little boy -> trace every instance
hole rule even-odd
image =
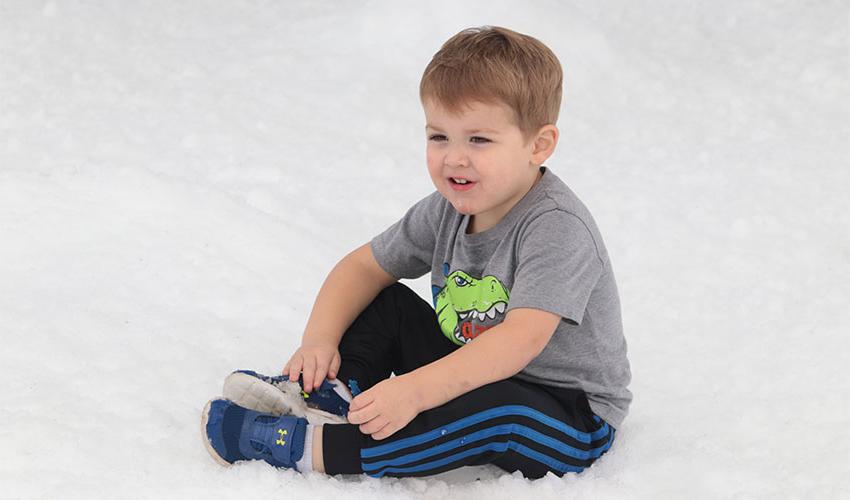
[[[413,205],[400,220],[342,259],[328,276],[317,297],[300,345],[277,378],[246,371],[232,373],[225,382],[224,398],[212,400],[203,411],[202,430],[208,451],[222,465],[252,458],[301,471],[398,477],[431,475],[467,465],[491,464],[530,478],[583,470],[609,449],[633,399],[627,387],[631,376],[622,329],[618,292],[609,258],[594,220],[579,198],[544,163],[556,147],[563,72],[555,55],[538,40],[501,27],[465,29],[447,41],[426,68],[419,87],[426,118],[427,166],[436,191]],[[433,307],[397,280],[418,277],[431,271]]]

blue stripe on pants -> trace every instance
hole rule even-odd
[[[365,472],[372,477],[381,477],[388,473],[405,473],[418,472],[436,468],[470,456],[489,451],[503,452],[510,449],[539,462],[543,463],[552,469],[562,473],[569,472],[581,472],[585,468],[564,463],[556,459],[513,441],[506,442],[494,442],[434,461],[410,467],[390,467],[375,473]],[[609,449],[613,441],[613,437],[602,447],[597,449],[600,455]]]
[[[501,424],[466,435],[424,450],[373,463],[361,463],[364,472],[374,471],[382,467],[403,465],[463,446],[468,443],[498,435],[513,434],[523,436],[552,449],[564,455],[583,460],[595,459],[609,449],[613,440],[613,432],[606,422],[600,429],[590,433],[582,432],[532,408],[518,405],[509,405],[494,408],[468,416],[428,432],[386,444],[361,450],[361,458],[374,458],[432,441],[443,435],[468,427],[487,420],[507,415],[516,415],[529,417],[535,420],[587,444],[602,438],[611,432],[611,438],[603,446],[586,451],[568,445],[552,437],[520,424]],[[490,451],[504,451],[511,449],[561,472],[573,471],[578,472],[584,468],[567,464],[513,441],[494,442],[431,462],[412,467],[391,467],[375,474],[377,478],[389,472],[417,472],[439,467],[475,454]]]
[[[512,434],[522,436],[553,449],[564,455],[581,460],[588,460],[597,458],[607,450],[608,443],[600,447],[587,450],[582,450],[568,445],[528,427],[517,424],[501,424],[469,434],[421,451],[382,461],[362,464],[363,470],[375,470],[390,465],[402,465],[413,462],[457,448],[461,447],[467,444],[494,436]]]

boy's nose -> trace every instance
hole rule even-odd
[[[459,148],[454,148],[448,151],[447,151],[444,162],[446,166],[452,167],[465,166],[469,164],[468,158],[464,151]]]

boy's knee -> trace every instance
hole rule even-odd
[[[414,300],[421,300],[421,298],[408,286],[400,282],[396,282],[381,290],[376,297],[374,301],[381,302],[397,302],[399,301],[408,303]]]
[[[395,293],[395,294],[410,295],[418,297],[415,291],[406,285],[398,281],[383,289],[382,292]]]
[[[404,293],[407,291],[413,291],[404,284],[398,281],[397,281],[381,290],[380,294],[387,293]]]

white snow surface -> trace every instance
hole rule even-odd
[[[850,306],[850,4],[843,1],[646,1],[434,2],[186,1],[109,2],[0,0],[0,409],[0,498],[486,498],[491,499],[850,498]],[[425,165],[424,117],[417,95],[422,70],[444,41],[465,27],[504,25],[543,40],[559,57],[566,72],[559,147],[547,163],[588,205],[602,232],[618,280],[633,376],[634,403],[611,451],[586,472],[531,481],[488,465],[421,479],[338,477],[282,471],[256,461],[222,469],[200,444],[199,413],[231,370],[248,368],[275,374],[296,348],[317,292],[337,260],[396,221],[410,205],[433,190]],[[406,282],[429,300],[428,277]]]

